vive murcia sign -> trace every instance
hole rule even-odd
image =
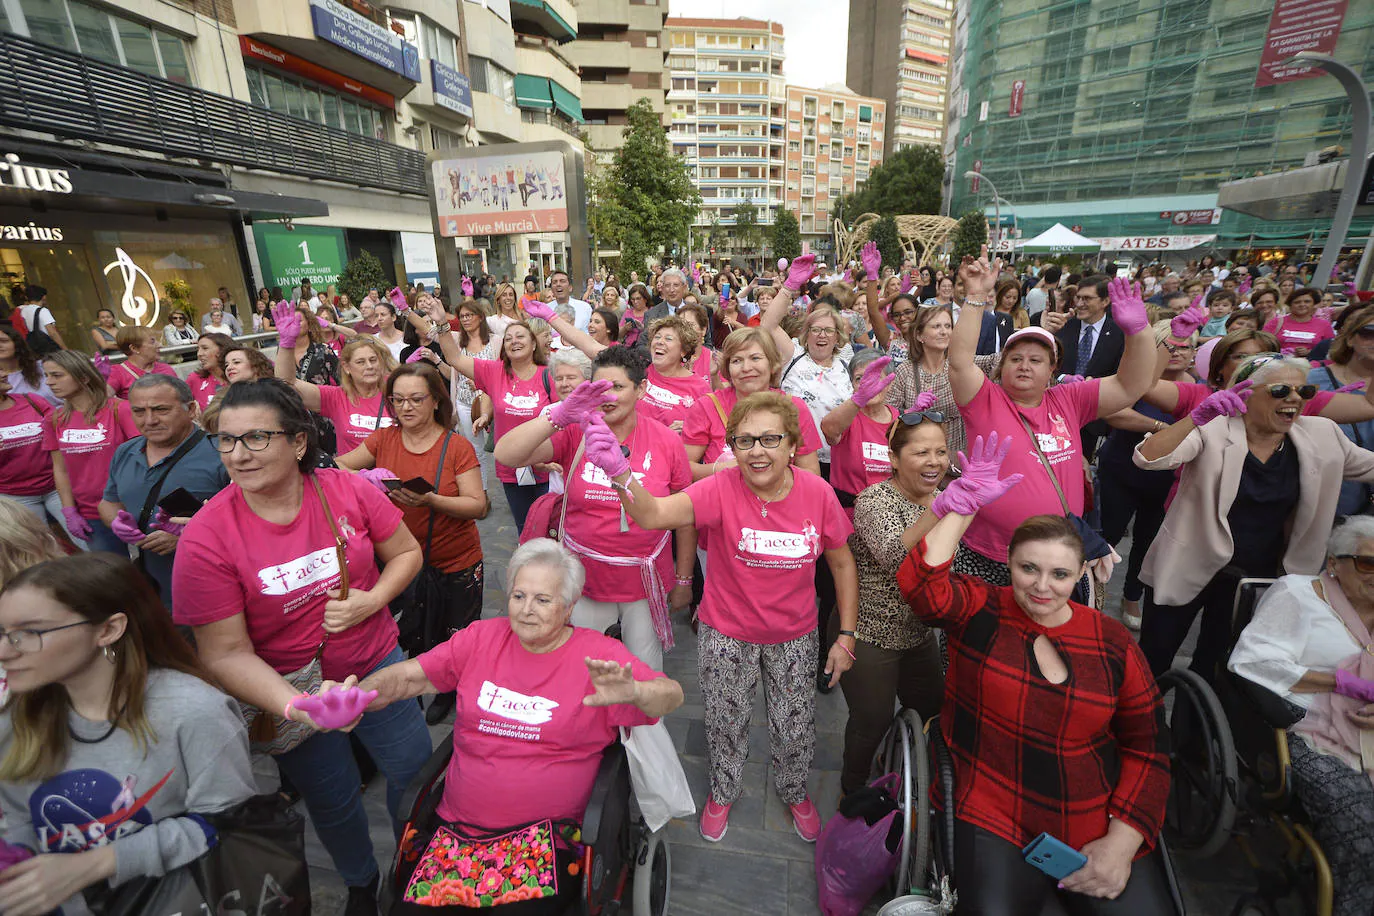
[[[73,187],[68,169],[58,169],[24,164],[18,155],[13,153],[5,153],[0,159],[0,188],[60,194],[73,194]]]

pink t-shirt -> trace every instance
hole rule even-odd
[[[892,467],[890,462],[888,432],[898,412],[890,406],[886,406],[890,416],[887,422],[879,423],[860,411],[855,419],[845,431],[840,441],[831,447],[831,461],[830,482],[835,489],[857,495],[869,486],[892,477]]]
[[[1172,414],[1176,421],[1188,415],[1212,393],[1211,386],[1201,383],[1177,382],[1178,402]],[[1303,403],[1301,413],[1305,416],[1318,416],[1332,400],[1335,396],[1335,392],[1322,390],[1317,392],[1313,398]]]
[[[224,385],[213,375],[205,375],[197,371],[191,373],[186,380],[191,389],[196,401],[203,410],[207,406],[215,395]]]
[[[282,526],[262,519],[249,508],[238,485],[232,484],[212,498],[195,515],[179,539],[173,570],[174,618],[178,624],[197,626],[242,614],[256,654],[280,673],[293,672],[310,662],[322,638],[326,591],[338,587],[340,580],[334,537],[313,485],[304,479],[302,506],[294,521]],[[380,578],[374,547],[389,538],[402,523],[402,512],[368,482],[341,469],[321,469],[316,472],[346,546],[351,589],[370,590]],[[351,674],[364,675],[397,645],[397,627],[388,609],[383,608],[353,628],[331,635],[323,659],[323,673],[327,679],[342,680]]]
[[[51,457],[44,444],[44,420],[54,410],[46,400],[36,395],[9,393],[13,405],[0,412],[0,494],[14,496],[32,496],[52,492],[55,487]]]
[[[81,411],[73,411],[65,423],[61,422],[57,410],[44,419],[43,448],[49,451],[62,451],[76,507],[84,518],[98,518],[97,508],[109,478],[110,463],[116,448],[122,443],[140,435],[134,423],[128,403],[112,397],[89,421]]]
[[[1084,472],[1080,428],[1097,417],[1100,379],[1057,385],[1046,391],[1039,407],[1017,406],[1001,386],[986,378],[970,402],[960,408],[970,442],[995,430],[1002,437],[1010,434],[1014,443],[998,475],[1003,478],[1017,472],[1024,475],[1022,482],[977,514],[962,540],[966,546],[985,557],[1005,564],[1011,535],[1017,526],[1028,517],[1041,514],[1063,515],[1065,509],[1018,416],[1027,419],[1063,491],[1071,513],[1082,514],[1084,503]]]
[[[116,397],[127,400],[129,389],[136,380],[146,373],[139,370],[126,360],[112,368],[108,382]],[[155,362],[148,372],[173,377],[177,377],[175,370],[170,366],[162,362]]]
[[[705,396],[710,390],[709,379],[694,373],[683,377],[668,377],[663,375],[652,365],[648,367],[645,392],[640,402],[656,410],[652,415],[665,425],[678,421],[685,421],[688,413],[695,401]]]
[[[536,373],[527,381],[505,371],[504,363],[499,360],[474,359],[474,381],[476,386],[491,397],[494,405],[493,424],[495,437],[497,441],[510,430],[537,416],[546,405],[552,403],[551,387],[546,368],[538,366]],[[496,461],[497,478],[504,483],[517,483],[516,470]],[[547,474],[535,471],[535,481],[542,482],[547,481]]]
[[[712,398],[704,396],[697,399],[689,411],[684,426],[682,437],[685,445],[705,445],[706,449],[701,463],[714,462],[725,450],[725,438],[726,428],[720,412],[728,418],[738,399],[736,391],[732,388],[724,388],[714,391],[714,398],[719,401],[721,411],[717,410]],[[807,455],[820,450],[822,440],[808,406],[798,397],[790,396],[798,411],[803,442],[797,450],[797,455]],[[770,389],[781,394],[780,389]]]
[[[775,644],[796,639],[816,628],[814,568],[824,551],[844,545],[853,529],[830,485],[811,472],[793,469],[794,485],[785,498],[767,505],[768,517],[761,516],[761,501],[747,486],[738,467],[730,467],[691,485],[686,492],[692,499],[696,527],[708,531],[705,593],[699,609],[700,620],[729,637],[757,644]]]
[[[606,473],[583,457],[580,468],[571,467],[583,434],[580,427],[571,426],[553,435],[554,461],[565,468],[565,485],[569,500],[564,530],[576,542],[603,555],[619,557],[648,557],[668,532],[642,529],[627,517],[629,532],[620,532],[620,501]],[[632,473],[639,483],[657,498],[685,489],[693,482],[685,450],[677,435],[655,420],[640,415],[630,436],[621,444],[631,446],[629,459]],[[587,575],[583,595],[591,600],[606,602],[634,602],[647,598],[641,576],[635,568],[609,565],[581,555]],[[674,581],[674,558],[671,540],[659,553],[656,566],[669,591]]]
[[[576,628],[566,643],[550,653],[532,653],[524,648],[505,617],[476,621],[417,659],[427,678],[441,692],[456,691],[454,746],[439,814],[443,819],[493,831],[548,818],[582,820],[604,749],[619,737],[616,729],[654,723],[634,705],[583,706],[582,699],[594,693],[584,658],[630,663],[634,679],[645,682],[662,676],[634,657],[620,642],[589,629]]]
[[[378,429],[393,426],[396,420],[383,408],[384,393],[380,390],[375,396],[350,400],[344,388],[336,386],[320,386],[318,390],[321,404],[320,414],[333,422],[336,430],[338,455],[344,455],[361,445],[365,439]]]
[[[1297,348],[1309,350],[1322,340],[1334,339],[1336,333],[1331,323],[1324,319],[1314,317],[1304,322],[1297,321],[1290,316],[1275,316],[1266,323],[1263,330],[1276,336],[1282,349]]]

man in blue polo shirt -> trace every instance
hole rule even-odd
[[[173,559],[178,536],[150,526],[157,501],[181,487],[203,502],[228,485],[229,479],[220,457],[195,424],[196,403],[190,387],[179,378],[150,373],[135,381],[129,392],[130,411],[136,426],[142,435],[118,446],[111,460],[110,475],[99,508],[101,519],[124,541],[139,548],[141,567],[158,584],[164,604],[170,609]]]

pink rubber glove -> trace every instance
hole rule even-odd
[[[585,381],[578,385],[567,397],[553,405],[549,415],[549,421],[556,427],[563,428],[573,425],[585,425],[591,416],[601,414],[601,407],[614,402],[614,398],[609,395],[612,384],[608,379],[593,381]]]
[[[584,452],[587,460],[604,471],[609,477],[614,478],[631,470],[629,462],[613,432],[609,428],[598,411],[589,417],[584,428]]]
[[[1148,329],[1149,325],[1148,315],[1143,298],[1143,292],[1139,284],[1132,284],[1124,278],[1114,278],[1109,283],[1109,296],[1112,309],[1112,316],[1120,328],[1127,334],[1134,334]]]
[[[881,254],[875,242],[868,241],[861,250],[861,261],[865,271],[867,280],[879,282],[881,273]]]
[[[1188,308],[1206,308],[1206,293],[1198,295],[1192,302]]]
[[[415,349],[406,359],[404,363],[409,364],[424,360],[430,360],[433,355],[431,351],[423,347]]]
[[[699,269],[694,266],[691,271],[691,274],[693,285],[699,287],[701,279],[701,273]]]
[[[384,480],[393,480],[398,479],[397,474],[384,467],[375,467],[373,468],[365,469],[358,472],[358,476],[372,484],[381,492],[385,494],[389,492],[388,488],[383,483]]]
[[[1316,319],[1327,321],[1328,323],[1332,321],[1334,313],[1334,309],[1330,307],[1321,307],[1316,310],[1315,315]]]
[[[99,354],[94,357],[92,361],[94,367],[102,379],[108,381],[110,375],[112,370],[112,366],[108,357],[103,354]]]
[[[525,305],[525,312],[531,317],[538,318],[551,323],[556,316],[555,309],[548,304],[538,300],[532,300]]]
[[[272,307],[272,319],[278,333],[280,348],[293,349],[303,330],[299,312],[289,303],[284,300]]]
[[[842,278],[842,281],[847,284],[852,284],[853,280],[853,272],[852,268],[846,270]]]
[[[950,513],[972,517],[982,508],[998,499],[1022,479],[1023,475],[1018,473],[999,480],[1000,469],[1011,447],[1013,437],[1007,436],[999,439],[997,432],[992,431],[985,442],[984,437],[978,436],[969,455],[960,452],[958,456],[962,474],[937,496],[932,504],[931,511],[939,519]]]
[[[174,536],[180,536],[186,526],[179,523],[173,523],[164,508],[158,507],[154,512],[149,521],[150,529],[163,531]]]
[[[915,281],[915,275],[911,273],[907,273],[902,276],[899,289],[901,293],[906,293],[910,291],[914,285]]]
[[[1172,319],[1170,323],[1171,336],[1176,340],[1185,341],[1206,323],[1209,317],[1209,310],[1197,305],[1193,305]]]
[[[84,541],[89,541],[93,533],[91,526],[80,514],[79,510],[74,507],[63,507],[61,511],[68,532],[71,536]]]
[[[1246,403],[1252,392],[1253,382],[1248,379],[1231,388],[1218,391],[1211,394],[1190,413],[1190,417],[1196,426],[1200,427],[1220,416],[1231,417],[1243,415],[1247,409]]]
[[[1341,387],[1335,390],[1335,393],[1353,393],[1363,391],[1366,387],[1366,381],[1360,380]]]
[[[1085,381],[1086,377],[1082,375],[1070,374],[1062,376],[1059,380],[1058,384],[1065,384]]]
[[[135,519],[127,509],[122,509],[117,514],[113,522],[110,526],[112,532],[122,541],[127,544],[136,545],[146,538],[146,534],[138,528]]]
[[[793,293],[799,292],[810,280],[815,273],[815,255],[807,254],[800,256],[790,263],[784,286]]]
[[[922,391],[917,396],[912,407],[913,411],[920,412],[929,410],[935,406],[937,398],[933,391]]]
[[[467,277],[463,277],[460,287],[464,297],[469,299],[473,298],[475,288],[471,279]]]
[[[0,839],[0,873],[34,856],[33,852],[25,847],[13,844]]]
[[[1341,696],[1367,703],[1374,702],[1374,681],[1362,678],[1344,669],[1336,669],[1335,674],[1335,686],[1332,691]]]
[[[346,688],[335,685],[316,696],[299,697],[291,702],[291,707],[306,713],[320,730],[336,730],[345,728],[354,723],[362,716],[366,708],[378,695],[377,690],[365,691],[356,686]]]
[[[401,290],[397,286],[388,293],[389,300],[398,316],[408,310],[410,306]]]
[[[895,379],[895,375],[885,375],[884,371],[892,361],[890,357],[885,356],[873,360],[866,366],[858,384],[855,389],[851,399],[859,408],[863,408],[869,403],[882,395]]]
[[[1297,357],[1297,352],[1296,347],[1282,347],[1279,354],[1284,357]]]
[[[1253,284],[1253,280],[1248,274],[1244,279],[1237,287],[1237,292],[1238,296],[1243,296],[1251,290]]]

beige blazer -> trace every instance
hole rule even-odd
[[[1194,598],[1233,557],[1234,546],[1227,519],[1236,495],[1248,447],[1243,418],[1219,418],[1191,432],[1173,452],[1153,462],[1143,457],[1137,445],[1133,463],[1146,470],[1166,470],[1183,467],[1180,485],[1160,531],[1146,557],[1139,578],[1151,586],[1156,604],[1181,605]],[[1327,540],[1333,525],[1342,480],[1349,478],[1374,483],[1374,453],[1353,444],[1334,422],[1325,418],[1301,416],[1296,420],[1288,438],[1298,455],[1300,471],[1300,498],[1292,518],[1288,520],[1287,543],[1280,574],[1318,574],[1325,560]]]

